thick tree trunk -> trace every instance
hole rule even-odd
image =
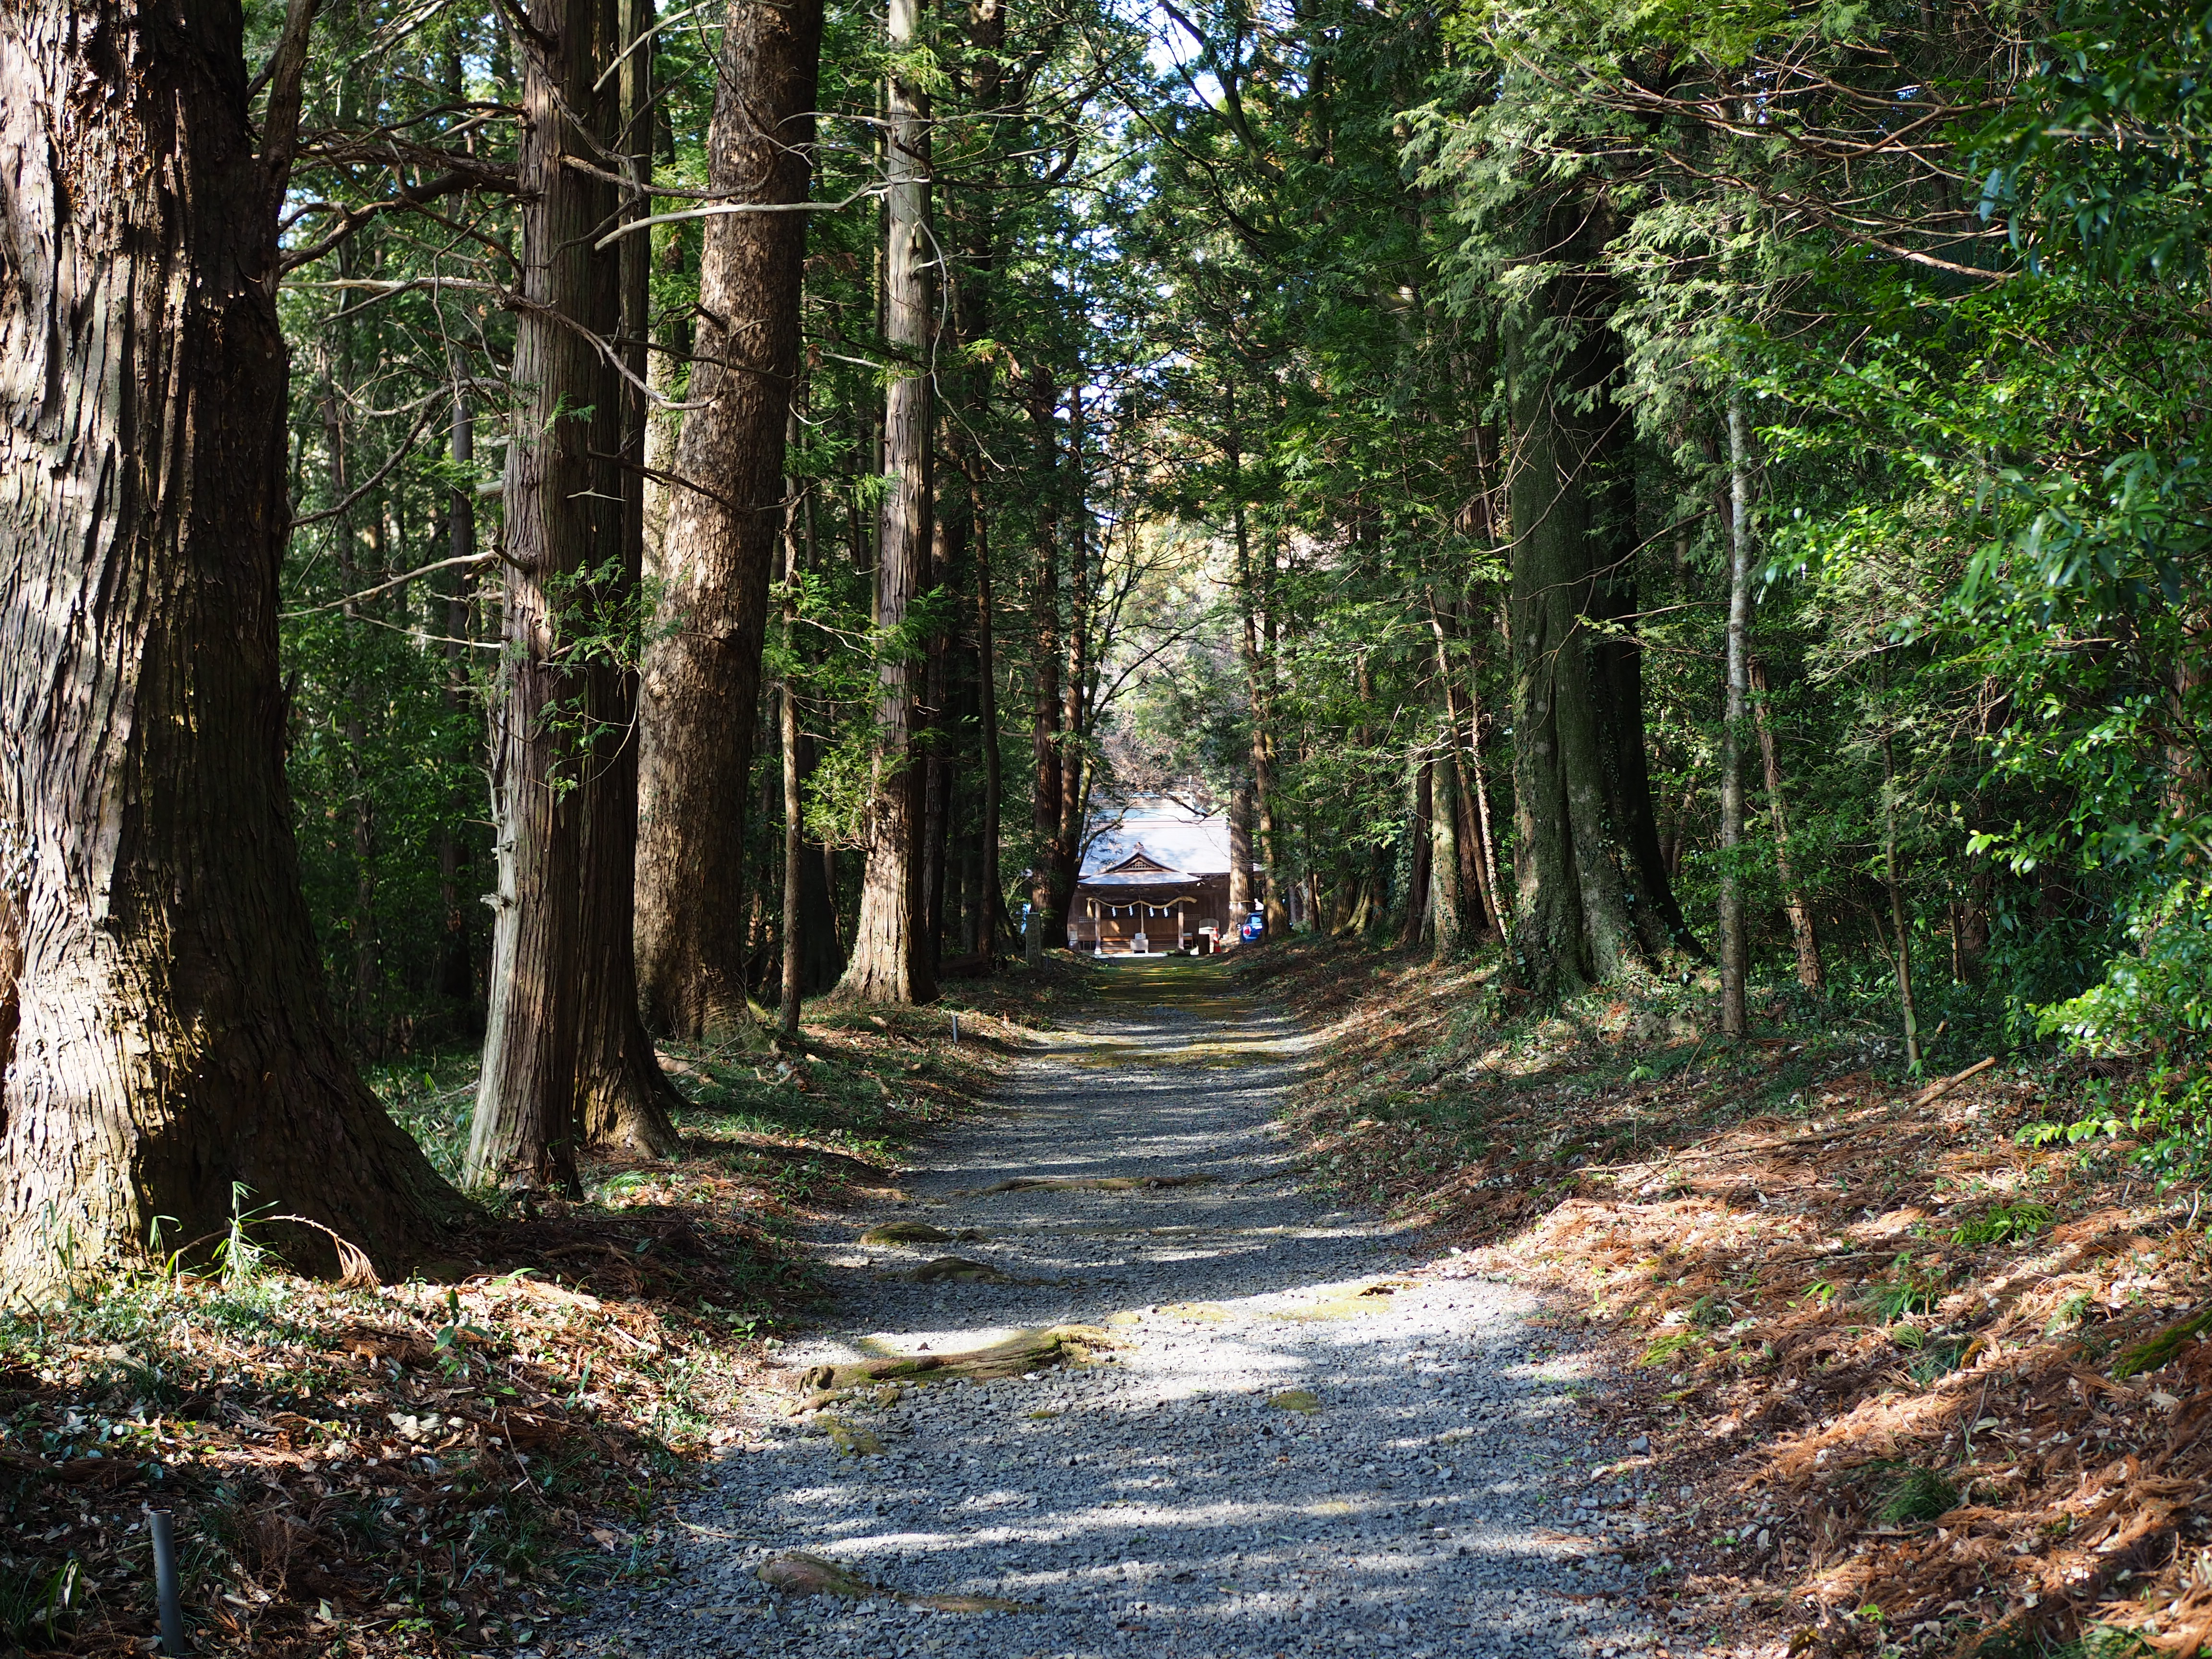
[[[918,880],[922,950],[933,981],[942,958],[954,801],[955,763],[951,744],[958,725],[952,709],[951,635],[940,629],[931,633],[923,673],[921,724],[923,811]],[[939,469],[933,508],[929,590],[951,593],[966,557],[969,524],[966,498],[947,500],[945,469]]]
[[[1626,623],[1634,606],[1627,571],[1635,548],[1627,414],[1608,395],[1621,371],[1620,343],[1604,320],[1611,308],[1607,285],[1572,268],[1507,311],[1504,324],[1508,397],[1518,449],[1510,486],[1516,893],[1516,968],[1525,987],[1545,1000],[1577,990],[1689,942],[1660,856],[1644,760],[1640,653],[1632,632],[1600,635],[1581,619]],[[1555,215],[1546,242],[1570,261],[1595,258],[1596,228],[1578,200]]]
[[[599,167],[619,141],[618,89],[594,84],[619,47],[614,0],[536,0],[529,15],[540,37],[526,51],[519,175],[523,249],[514,381],[519,396],[507,458],[504,651],[492,710],[494,814],[501,854],[490,1003],[468,1164],[472,1178],[574,1191],[586,932],[581,894],[589,753],[572,714],[591,678],[561,653],[562,606],[577,603],[576,576],[622,556],[627,508],[617,459],[623,439],[621,383],[587,335],[611,341],[622,319],[618,262],[591,251],[618,212],[617,189],[568,161]]]
[[[933,425],[929,369],[934,252],[929,239],[930,147],[928,95],[918,84],[894,74],[888,94],[885,272],[886,337],[899,363],[885,398],[884,470],[895,479],[881,508],[874,621],[880,638],[902,636],[932,550]],[[935,994],[920,923],[921,765],[912,739],[915,672],[905,649],[889,649],[880,660],[869,847],[853,950],[838,994],[861,1001],[906,1003],[932,1000]],[[886,39],[894,58],[919,46],[919,0],[890,0]]]
[[[1055,910],[1048,922],[1050,938],[1063,942],[1085,848],[1087,803],[1093,773],[1089,744],[1091,690],[1094,669],[1092,629],[1097,597],[1091,550],[1083,375],[1079,370],[1068,395],[1068,465],[1069,574],[1062,693],[1060,786],[1058,825],[1054,842]]]
[[[1231,474],[1232,532],[1242,614],[1243,664],[1246,675],[1249,714],[1249,748],[1261,872],[1261,908],[1268,939],[1279,939],[1288,929],[1274,809],[1274,738],[1273,721],[1273,619],[1261,615],[1272,603],[1273,550],[1268,551],[1265,579],[1255,565],[1243,477],[1243,441],[1233,386],[1225,397],[1226,446]]]
[[[637,942],[641,1000],[653,1030],[715,1042],[751,1034],[744,909],[749,782],[760,714],[761,661],[784,486],[786,418],[798,371],[805,213],[732,212],[707,219],[701,264],[699,325],[665,536],[656,639],[648,650],[641,720]],[[710,188],[740,204],[800,203],[808,194],[823,19],[822,0],[729,0],[708,143]]]
[[[592,753],[586,783],[582,888],[584,1009],[578,1103],[586,1143],[623,1146],[656,1158],[679,1154],[683,1141],[670,1115],[684,1101],[665,1074],[640,1014],[634,944],[638,811],[637,676],[629,661],[606,658],[589,669]],[[630,234],[619,244],[622,356],[628,374],[622,386],[623,506],[619,562],[597,593],[605,613],[623,616],[635,608],[641,583],[646,509],[642,463],[647,440],[646,398],[637,390],[647,374],[650,245],[643,234]],[[641,179],[650,179],[653,48],[639,46],[653,26],[653,0],[615,0],[620,14],[623,142]],[[635,194],[624,202],[625,217],[643,216],[651,198]]]
[[[1731,482],[1729,529],[1731,554],[1725,644],[1725,705],[1721,750],[1719,800],[1720,885],[1718,911],[1718,950],[1721,987],[1721,1024],[1723,1036],[1739,1039],[1748,1034],[1746,995],[1747,952],[1740,855],[1743,837],[1744,805],[1741,732],[1748,693],[1747,635],[1750,607],[1749,447],[1740,394],[1731,394],[1727,408]]]
[[[0,14],[0,210],[9,279],[0,291],[0,1282],[20,1301],[143,1249],[157,1229],[171,1248],[224,1230],[234,1200],[320,1222],[369,1252],[380,1274],[395,1277],[466,1208],[356,1077],[335,1029],[300,880],[283,765],[284,703],[278,668],[277,576],[288,523],[283,489],[288,363],[275,302],[277,222],[311,7],[297,4],[272,76],[265,155],[253,151],[239,6],[219,0],[92,12],[46,0]],[[319,1231],[282,1222],[264,1237],[303,1267],[328,1266],[332,1247]]]

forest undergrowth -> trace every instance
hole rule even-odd
[[[2197,1176],[2170,1169],[2158,1180],[2105,1104],[2129,1068],[2054,1053],[1942,1052],[1925,1079],[1906,1078],[1899,1050],[1847,1024],[1771,1018],[1740,1044],[1711,1036],[1711,995],[1673,983],[1595,994],[1545,1018],[1498,1018],[1497,953],[1448,965],[1334,940],[1266,951],[1241,969],[1322,1032],[1323,1063],[1292,1115],[1316,1176],[1352,1200],[1432,1219],[1437,1241],[1554,1295],[1559,1326],[1595,1336],[1627,1383],[1590,1405],[1615,1417],[1674,1520],[1645,1537],[1614,1540],[1649,1570],[1649,1599],[1689,1647],[1768,1654],[2196,1655],[2212,1640],[2212,1443],[2201,1432],[2212,1416],[2212,1261]],[[2056,1127],[2101,1121],[2105,1132],[2070,1139]]]
[[[793,1224],[895,1185],[897,1155],[915,1137],[965,1114],[1028,1026],[1077,992],[1084,967],[1011,969],[932,1008],[809,1008],[801,1054],[672,1047],[662,1060],[688,1099],[681,1159],[586,1158],[584,1200],[488,1207],[448,1252],[398,1282],[334,1284],[293,1275],[257,1246],[257,1205],[243,1194],[233,1231],[198,1271],[157,1261],[91,1283],[58,1310],[0,1311],[0,1653],[112,1655],[146,1653],[156,1630],[148,1508],[173,1513],[193,1650],[264,1656],[451,1655],[531,1644],[541,1622],[609,1576],[651,1578],[664,1571],[674,1504],[699,1462],[733,1438],[735,1407],[814,1289],[786,1241]],[[387,1103],[447,1174],[457,1174],[475,1080],[473,1051],[372,1073]]]

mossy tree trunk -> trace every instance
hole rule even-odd
[[[1621,344],[1605,320],[1613,308],[1611,283],[1593,271],[1607,221],[1578,197],[1563,203],[1547,222],[1544,245],[1562,271],[1506,311],[1503,325],[1508,400],[1516,451],[1509,487],[1512,524],[1511,618],[1516,817],[1516,968],[1524,987],[1544,1000],[1585,988],[1690,944],[1660,854],[1644,753],[1641,654],[1633,628],[1635,531],[1630,413],[1612,397],[1625,371]]]

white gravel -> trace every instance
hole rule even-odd
[[[672,1581],[613,1586],[562,1632],[564,1651],[616,1655],[1090,1659],[1091,1656],[1599,1655],[1648,1653],[1656,1642],[1619,1546],[1643,1529],[1645,1503],[1627,1447],[1590,1440],[1572,1398],[1607,1386],[1591,1363],[1526,1326],[1534,1300],[1512,1286],[1416,1261],[1416,1235],[1302,1193],[1272,1125],[1308,1043],[1281,1017],[1184,982],[1156,1004],[1157,971],[1132,964],[1073,1033],[1020,1064],[1000,1092],[1006,1113],[945,1138],[902,1182],[916,1200],[816,1241],[836,1297],[819,1337],[790,1351],[797,1364],[866,1357],[874,1341],[945,1352],[1011,1327],[1103,1323],[1127,1345],[1111,1362],[990,1382],[904,1389],[895,1404],[836,1408],[883,1442],[880,1455],[841,1455],[816,1420],[763,1422],[685,1511]],[[975,1613],[772,1595],[752,1576],[762,1560],[790,1550],[820,1554],[895,1592],[989,1595],[1029,1604],[1024,1612]],[[1133,1192],[962,1193],[1013,1176],[1173,1174],[1216,1175],[1214,1184]],[[879,1250],[853,1243],[863,1228],[896,1218],[987,1231],[985,1242]],[[1029,1282],[913,1284],[890,1274],[951,1252]],[[1267,1403],[1293,1388],[1320,1397],[1308,1414]]]

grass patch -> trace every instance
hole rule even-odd
[[[1909,1464],[1896,1468],[1890,1474],[1875,1512],[1883,1522],[1893,1525],[1914,1524],[1929,1521],[1957,1506],[1959,1489],[1939,1471],[1920,1466]]]

